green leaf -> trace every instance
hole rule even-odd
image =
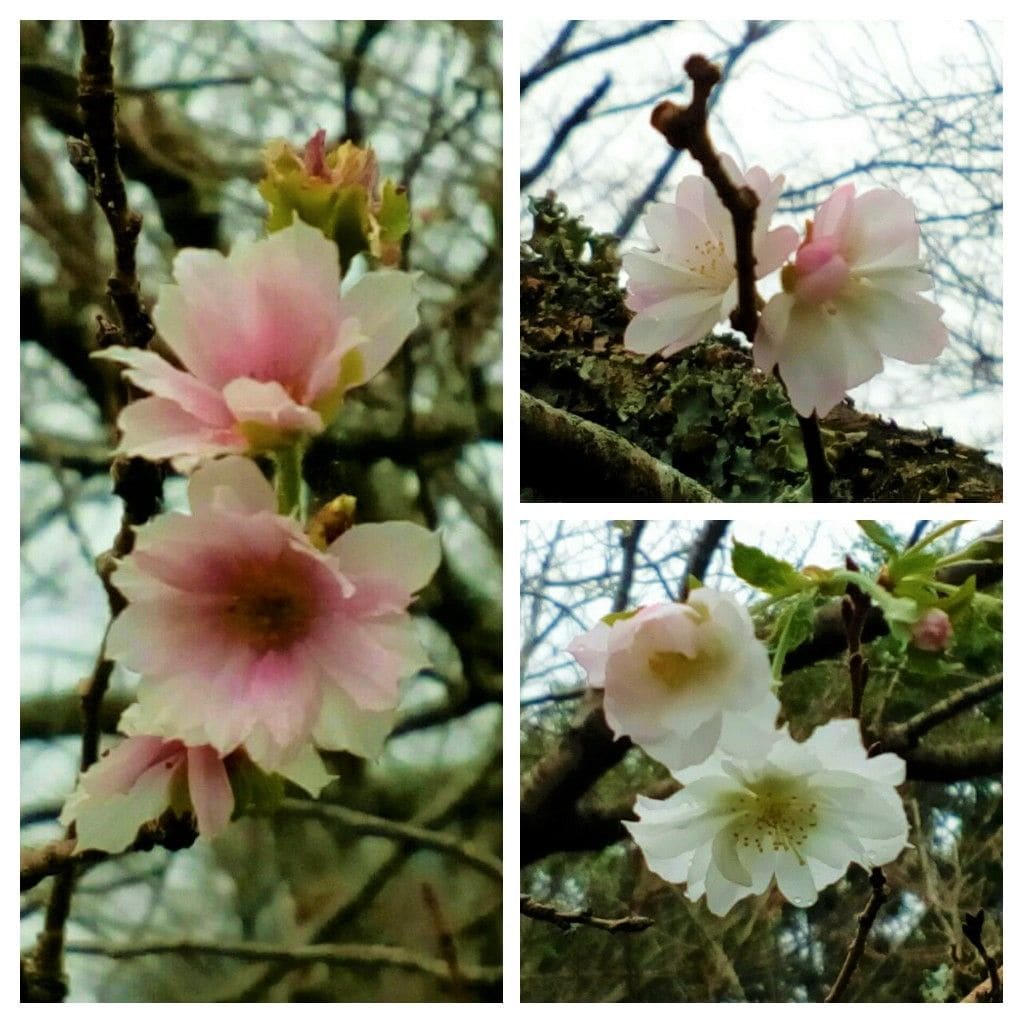
[[[897,553],[900,546],[894,537],[879,522],[871,520],[857,520],[858,525],[868,538],[875,544],[891,555]]]
[[[745,545],[738,541],[734,541],[732,555],[732,567],[736,575],[751,585],[776,597],[787,596],[810,588],[814,585],[812,581],[797,571],[791,564],[767,554],[756,547]]]
[[[781,680],[784,662],[788,653],[813,636],[815,616],[815,602],[813,593],[803,593],[786,602],[781,613],[774,626],[770,643],[774,649],[772,664],[772,673],[775,680]]]
[[[610,613],[602,617],[601,621],[610,626],[619,621],[624,621],[629,619],[636,615],[640,611],[639,607],[635,609]]]
[[[383,182],[381,203],[377,216],[380,232],[380,242],[387,244],[397,244],[410,229],[410,206],[407,192],[398,188],[392,180],[388,179]]]

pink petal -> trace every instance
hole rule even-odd
[[[867,273],[873,270],[909,268],[916,271],[919,266],[919,242],[920,232],[915,220],[915,211],[912,201],[892,190],[879,188],[867,192],[857,198],[854,204],[845,242],[845,249],[856,273]]]
[[[634,312],[638,312],[679,292],[698,290],[706,284],[706,279],[684,268],[662,253],[648,253],[634,250],[623,255],[622,264],[628,276],[626,306]]]
[[[117,421],[123,436],[118,450],[126,454],[156,460],[167,459],[184,453],[202,456],[220,454],[226,451],[244,451],[248,443],[233,429],[215,428],[191,415],[176,402],[165,398],[151,397],[132,402],[123,409]]]
[[[697,247],[706,244],[717,244],[718,239],[712,236],[706,223],[688,209],[674,204],[656,203],[650,206],[642,221],[653,242],[661,251],[681,260],[689,258]]]
[[[220,756],[211,746],[189,747],[187,756],[189,794],[196,816],[200,835],[208,838],[222,831],[229,824],[234,807],[234,797],[223,761]]]
[[[248,377],[239,377],[225,385],[223,393],[227,406],[239,423],[254,423],[278,429],[284,433],[300,433],[319,434],[325,427],[319,414],[296,402],[277,380],[258,381]]]
[[[835,236],[843,240],[853,213],[855,186],[851,183],[838,188],[821,205],[816,212],[814,220],[814,236],[815,240]]]
[[[759,279],[779,269],[799,244],[799,235],[793,227],[780,227],[768,232],[756,241],[755,255],[756,259],[756,275]]]
[[[113,346],[95,354],[95,358],[109,359],[127,366],[125,377],[137,386],[157,397],[171,400],[191,416],[211,427],[230,428],[234,422],[221,394],[217,390],[191,374],[177,369],[153,352]]]

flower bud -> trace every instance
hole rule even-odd
[[[355,255],[365,251],[384,265],[396,265],[400,256],[400,242],[409,229],[409,205],[405,191],[387,179],[379,187],[379,169],[374,151],[345,141],[329,152],[326,147],[326,132],[321,128],[299,152],[285,140],[273,140],[266,145],[263,152],[266,174],[259,184],[260,193],[269,205],[267,228],[272,232],[290,225],[295,217],[317,228],[338,245],[344,271]]]
[[[912,628],[911,633],[913,645],[920,650],[937,653],[945,651],[948,647],[953,633],[952,625],[948,615],[940,609],[932,608],[924,613]]]

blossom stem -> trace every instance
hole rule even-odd
[[[275,473],[275,486],[278,504],[278,510],[281,515],[292,516],[300,506],[302,487],[302,445],[295,444],[278,450],[274,453]]]
[[[886,883],[886,877],[880,868],[874,867],[870,876],[872,888],[870,899],[858,918],[858,931],[848,950],[846,957],[835,982],[823,1001],[828,1002],[837,1002],[841,1000],[856,970],[867,943],[868,935],[881,907],[889,897],[890,893]]]
[[[801,435],[805,452],[813,502],[832,502],[831,490],[832,472],[825,454],[818,419],[814,412],[809,417],[797,416],[801,431]]]

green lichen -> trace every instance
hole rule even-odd
[[[810,501],[806,462],[797,419],[779,382],[754,369],[749,346],[732,334],[710,335],[701,343],[667,360],[646,359],[623,350],[621,341],[630,316],[624,305],[616,238],[594,233],[550,196],[530,201],[534,230],[521,249],[521,386],[535,397],[612,430],[706,488],[722,501]],[[822,423],[822,437],[834,472],[833,501],[998,501],[1001,496],[1001,472],[985,456],[935,432],[905,430],[841,403]],[[528,465],[523,466],[524,500],[578,500],[570,493],[533,493]]]

